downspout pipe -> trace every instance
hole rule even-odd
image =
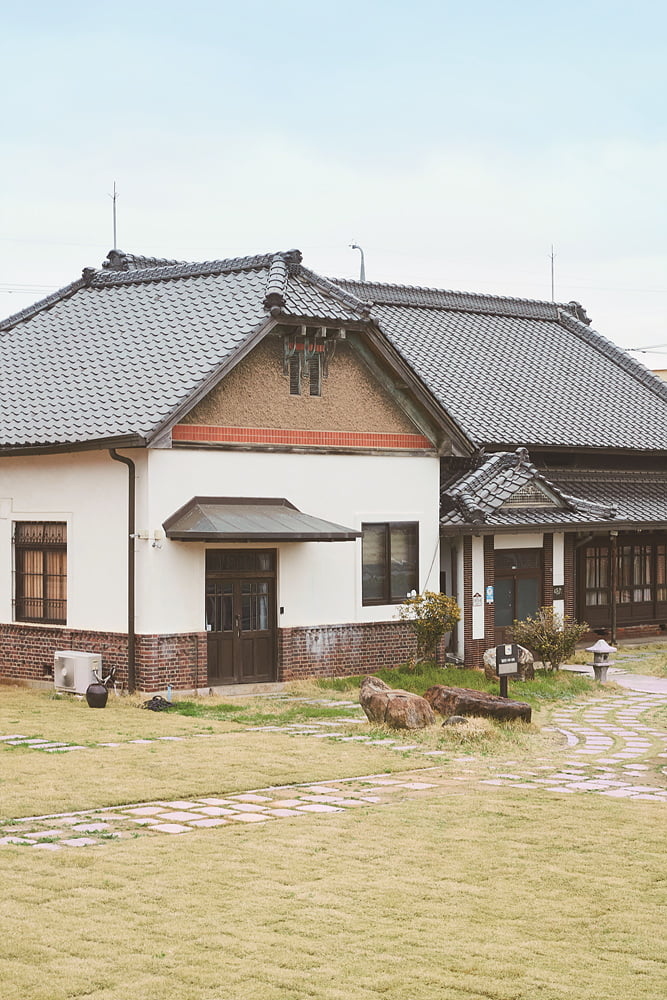
[[[127,551],[127,653],[128,687],[129,692],[134,693],[136,686],[135,655],[135,507],[136,485],[136,469],[135,464],[131,459],[118,454],[115,449],[110,448],[109,453],[111,458],[126,465],[128,469],[128,501],[127,520],[128,528]]]

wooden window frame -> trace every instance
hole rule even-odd
[[[14,525],[14,620],[18,622],[27,622],[49,624],[67,624],[67,523],[59,521],[16,521]],[[41,581],[40,593],[31,595],[25,592],[30,589],[26,584],[31,577],[39,578],[39,574],[29,571],[26,567],[28,553],[39,553],[41,557]],[[56,573],[50,572],[48,555],[58,553],[64,555],[63,565],[65,570]],[[21,537],[23,527],[41,528],[41,540]],[[60,588],[65,596],[49,596],[53,579],[61,582]],[[28,613],[23,609],[31,603],[33,607],[41,603],[42,614]],[[48,528],[59,528],[60,538],[53,540],[46,537]],[[62,614],[57,616],[48,614],[49,609],[57,604],[62,610]]]
[[[415,556],[414,566],[412,570],[414,586],[410,589],[418,590],[419,583],[419,521],[392,521],[390,522],[365,522],[361,524],[362,536],[361,542],[362,548],[362,606],[375,606],[396,605],[403,602],[407,593],[399,597],[392,597],[392,573],[391,544],[392,530],[399,529],[412,529],[414,534],[411,540],[414,546]],[[369,598],[364,596],[364,576],[363,533],[366,528],[384,528],[384,542],[383,565],[385,571],[384,576],[384,591],[381,598]]]

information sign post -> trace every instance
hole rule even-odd
[[[519,648],[517,644],[503,644],[496,647],[496,673],[499,677],[500,689],[500,697],[508,698],[508,677],[518,673]]]

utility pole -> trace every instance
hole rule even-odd
[[[117,251],[117,213],[116,208],[118,196],[116,188],[116,183],[114,180],[113,189],[113,194],[108,196],[112,198],[113,235],[113,249]]]
[[[555,293],[554,270],[554,261],[555,257],[554,246],[552,243],[551,245],[550,261],[551,269],[551,298],[552,302],[555,301]]]
[[[364,252],[362,248],[356,244],[350,244],[350,248],[357,250],[359,250],[361,259],[360,262],[360,281],[365,282],[366,278],[365,273],[365,265]]]

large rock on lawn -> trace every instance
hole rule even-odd
[[[436,720],[432,709],[428,702],[420,696],[400,689],[393,689],[379,678],[371,675],[365,677],[361,685],[359,700],[369,721],[403,729],[416,729],[435,724]]]
[[[433,709],[440,714],[447,717],[455,715],[490,717],[500,721],[519,719],[529,723],[531,719],[531,707],[526,703],[515,701],[472,689],[435,685],[425,692],[424,697]]]
[[[525,647],[519,645],[518,670],[517,675],[511,675],[516,679],[523,681],[528,680],[533,680],[535,675],[533,663],[534,661],[532,653]],[[483,659],[484,671],[487,679],[497,679],[496,666],[496,647],[491,647],[484,652]]]

